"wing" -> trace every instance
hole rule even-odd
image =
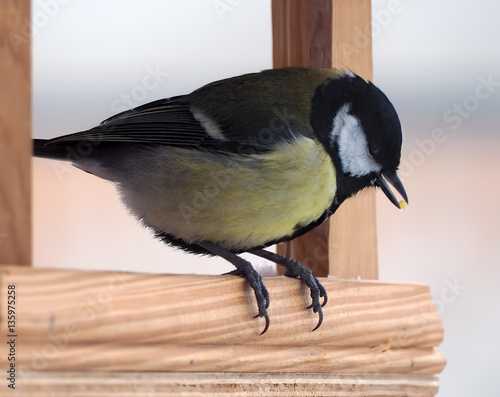
[[[189,108],[188,96],[179,96],[166,99],[158,100],[118,114],[105,120],[98,126],[88,130],[52,139],[48,144],[59,144],[69,142],[86,141],[124,143],[148,143],[189,146],[197,145],[208,137],[203,127],[194,117]]]
[[[341,71],[331,70],[314,70],[302,68],[290,68],[269,70],[226,79],[209,84],[187,95],[158,100],[116,115],[104,121],[98,126],[89,130],[53,139],[48,144],[82,141],[145,143],[184,146],[200,146],[210,148],[227,147],[231,145],[247,145],[260,149],[268,148],[275,143],[293,139],[299,135],[311,136],[312,132],[309,119],[311,100],[317,87],[324,81],[325,77],[337,77]]]

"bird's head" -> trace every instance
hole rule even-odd
[[[311,118],[313,128],[331,156],[337,171],[337,193],[336,198],[339,204],[344,200],[365,187],[378,186],[396,207],[401,208],[400,203],[389,186],[391,184],[408,204],[408,198],[402,183],[397,174],[401,153],[402,136],[399,118],[392,104],[381,90],[371,83],[350,72],[346,72],[342,77],[327,80],[318,89],[313,99]]]

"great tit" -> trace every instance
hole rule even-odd
[[[402,141],[401,125],[394,107],[379,88],[348,70],[330,69],[284,68],[253,73],[214,82],[185,95],[155,101],[115,115],[94,128],[48,140],[34,139],[34,156],[70,161],[80,169],[115,183],[126,207],[160,239],[169,244],[195,254],[219,255],[237,268],[231,273],[245,278],[254,290],[258,306],[258,317],[265,317],[265,333],[269,326],[269,295],[261,277],[248,261],[237,255],[246,252],[275,262],[286,267],[285,276],[300,278],[310,290],[312,303],[308,308],[319,314],[318,329],[323,319],[322,307],[328,302],[325,289],[309,270],[296,261],[265,250],[268,246],[296,238],[323,222],[348,198],[365,188],[379,186],[396,208],[401,206],[388,184],[392,185],[407,204],[408,198],[396,171],[399,165]]]

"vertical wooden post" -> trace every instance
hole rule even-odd
[[[0,264],[18,264],[29,265],[31,261],[31,96],[31,90],[30,0],[19,0],[17,1],[4,1],[0,3],[0,74],[2,81],[0,88]]]
[[[372,79],[371,10],[370,0],[273,0],[273,57],[274,67],[296,66],[317,67],[335,67],[349,69],[367,79]],[[290,242],[278,246],[278,253],[295,258],[313,271],[316,276],[334,275],[340,278],[351,278],[359,276],[363,278],[376,279],[378,275],[375,206],[375,192],[372,190],[361,193],[345,202],[329,221],[303,236]]]
[[[351,278],[359,276],[365,279],[378,279],[378,261],[376,227],[375,198],[375,188],[362,192],[343,203],[330,220],[330,234],[329,245],[330,273],[340,278]],[[332,0],[332,19],[333,32],[332,53],[332,66],[349,69],[367,80],[372,80],[373,76],[372,67],[371,7],[370,0]]]
[[[332,29],[331,0],[273,0],[272,5],[273,43],[273,64],[275,68],[295,66],[326,68],[331,68],[332,42]],[[278,245],[277,249],[278,253],[298,260],[312,271],[317,276],[325,276],[329,275],[328,236],[329,223],[326,222],[308,233],[290,242]],[[278,266],[278,271],[283,272],[282,268]]]

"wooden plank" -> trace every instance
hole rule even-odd
[[[371,31],[371,0],[332,0],[332,67],[344,68],[350,70],[366,79],[372,80],[373,76],[372,42]]]
[[[375,189],[362,191],[342,204],[330,220],[329,250],[330,266],[330,273],[339,277],[350,279],[360,277],[364,279],[378,279],[378,273],[376,222]]]
[[[278,68],[296,66],[326,68],[331,66],[332,33],[331,28],[331,0],[310,0],[306,1],[288,0],[272,0],[273,54],[273,67]]]
[[[311,0],[307,1],[287,0],[272,0],[273,50],[273,64],[275,68],[294,66],[331,68],[332,33],[331,28],[331,0]],[[303,265],[307,267],[317,276],[325,276],[329,275],[328,242],[328,233],[329,223],[325,222],[321,226],[294,240],[277,246],[277,253],[289,257],[299,260]],[[278,266],[278,273],[283,275],[284,269]]]
[[[17,352],[16,362],[20,368],[41,370],[186,371],[295,372],[408,373],[434,374],[440,372],[446,363],[434,347],[439,345],[443,337],[442,324],[427,287],[419,284],[396,284],[362,281],[321,280],[329,294],[330,302],[324,307],[325,321],[317,331],[311,332],[317,321],[317,315],[303,308],[309,303],[308,293],[298,280],[281,277],[269,277],[265,281],[271,296],[270,316],[272,325],[266,334],[259,336],[264,321],[251,318],[256,310],[253,293],[243,279],[232,276],[160,275],[32,269],[9,266],[0,270],[0,329],[7,329],[5,299],[8,285],[15,285],[16,293],[17,331],[23,346]],[[7,353],[1,351],[0,363],[5,366]]]
[[[66,338],[53,342],[23,341],[17,360],[19,369],[60,370],[149,371],[176,372],[187,372],[214,371],[247,373],[258,372],[345,373],[386,374],[439,374],[444,368],[445,362],[441,354],[434,348],[423,348],[391,349],[361,347],[357,348],[324,346],[269,346],[258,347],[234,344],[220,345],[191,343],[187,345],[176,343],[110,343],[90,342],[65,344]],[[57,343],[64,347],[59,349]]]
[[[330,246],[329,239],[329,222],[323,222],[322,224],[300,237],[289,242],[277,245],[277,253],[284,256],[298,260],[303,265],[312,271],[316,277],[323,277],[328,276],[329,268],[329,250]],[[285,271],[284,267],[278,265],[277,270],[278,274],[282,275]]]
[[[434,376],[410,375],[321,374],[279,373],[152,373],[76,372],[48,372],[24,371],[17,389],[25,397],[65,397],[69,396],[90,397],[128,396],[132,395],[165,397],[176,396],[182,397],[217,396],[249,397],[265,395],[279,397],[323,396],[328,397],[402,397],[432,397],[438,392],[438,379]]]
[[[30,38],[28,29],[26,25],[30,18],[30,1],[25,0],[17,1],[4,1],[0,3],[0,75],[2,79],[0,90],[0,264],[7,263],[29,265],[31,261],[31,169],[31,104],[30,99],[31,81]]]
[[[272,7],[273,50],[273,67],[278,68],[293,66],[306,66],[309,60],[308,31],[307,20],[308,10],[308,2],[304,1],[288,0],[272,0]]]
[[[368,79],[372,78],[371,9],[370,0],[317,0],[309,1],[273,0],[273,61],[275,67],[295,66],[347,68]],[[375,201],[374,189],[361,193],[345,202],[331,219],[320,227],[291,242],[278,245],[277,253],[297,259],[318,276],[334,275],[340,278],[355,278],[378,279]],[[278,267],[278,272],[284,271]]]
[[[376,189],[369,189],[345,201],[330,219],[329,252],[329,274],[342,278],[349,278],[378,279],[378,260],[376,226],[375,197]],[[366,79],[372,80],[371,0],[332,0],[332,24],[333,28],[332,57],[332,67],[348,68]]]
[[[332,4],[331,0],[308,0],[308,35],[309,57],[308,66],[314,68],[330,68],[332,64]]]

